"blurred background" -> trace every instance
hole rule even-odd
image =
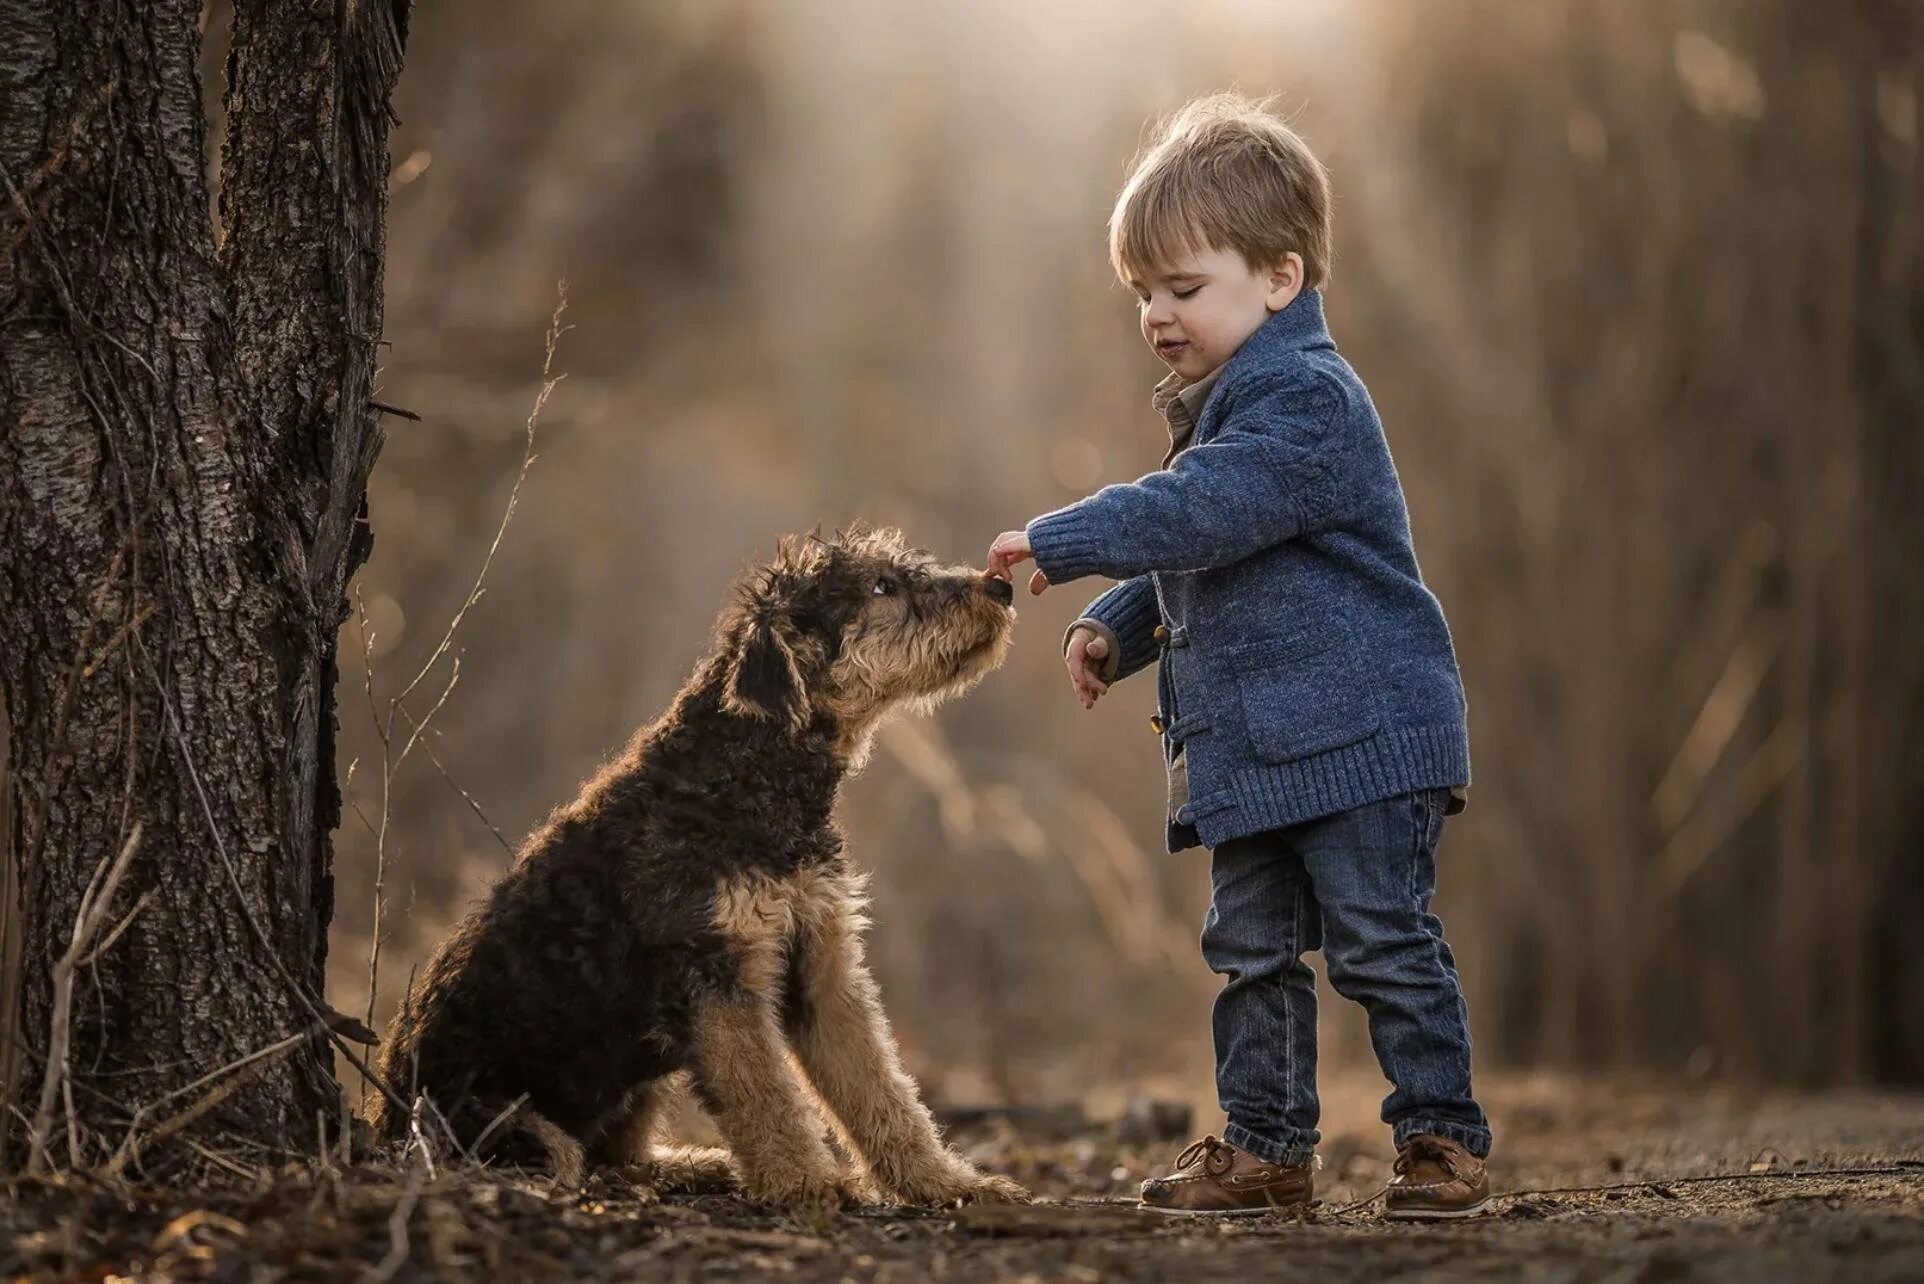
[[[376,1014],[383,1021],[445,927],[509,864],[508,848],[666,702],[702,652],[729,579],[784,532],[883,521],[950,561],[978,563],[995,533],[1158,463],[1166,439],[1147,397],[1160,372],[1105,261],[1104,219],[1151,120],[1199,91],[1268,93],[1334,172],[1338,255],[1327,304],[1336,338],[1377,399],[1408,495],[1422,569],[1448,611],[1468,684],[1476,786],[1442,847],[1440,906],[1469,992],[1480,1074],[1632,1072],[1675,1083],[1924,1083],[1924,574],[1924,188],[1919,155],[1924,9],[1914,3],[1224,0],[1191,4],[717,0],[418,4],[395,134],[383,399],[423,417],[395,421],[370,496],[376,549],[359,582],[371,631],[372,702],[356,625],[343,636],[341,763],[355,809],[339,837],[331,1001],[366,1010],[379,828],[386,901]],[[965,701],[890,730],[843,805],[854,853],[876,871],[872,956],[909,1062],[937,1100],[984,1104],[1111,1100],[1141,1091],[1210,1102],[1209,975],[1195,943],[1207,897],[1207,854],[1161,852],[1162,777],[1146,676],[1084,713],[1061,673],[1059,635],[1101,582],[1025,602],[1012,659]],[[462,676],[412,757],[389,773],[376,726],[462,606],[516,479],[558,278],[569,281],[568,331],[514,520],[455,642]],[[1363,1118],[1381,1093],[1358,1012],[1327,1001],[1326,1081],[1353,1069]],[[446,665],[408,700],[417,718],[441,695]]]

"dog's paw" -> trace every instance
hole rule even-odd
[[[867,1202],[860,1183],[833,1172],[809,1172],[802,1169],[782,1172],[750,1175],[744,1184],[747,1195],[758,1202],[789,1210],[819,1209],[838,1210],[845,1207],[862,1205]]]
[[[653,1179],[653,1174],[646,1165],[636,1164],[604,1165],[594,1170],[582,1190],[583,1196],[598,1198],[617,1197],[641,1205],[654,1205],[661,1201],[661,1192]]]
[[[901,1203],[915,1205],[950,1206],[966,1203],[1029,1203],[1034,1199],[1030,1191],[1011,1179],[981,1172],[965,1162],[959,1161],[932,1173],[905,1176],[892,1184],[892,1193]]]
[[[652,1182],[669,1193],[702,1195],[733,1193],[742,1189],[742,1183],[729,1151],[720,1148],[685,1145],[652,1148],[648,1163],[649,1176]]]
[[[978,1174],[975,1183],[964,1198],[970,1202],[1024,1204],[1033,1202],[1035,1196],[1028,1189],[1010,1178],[992,1174]]]

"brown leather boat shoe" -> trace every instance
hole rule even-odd
[[[1308,1205],[1313,1192],[1313,1162],[1292,1166],[1266,1163],[1211,1135],[1188,1146],[1177,1158],[1175,1171],[1167,1177],[1146,1179],[1141,1186],[1141,1208],[1164,1214],[1229,1216],[1252,1215]]]
[[[1435,1135],[1421,1134],[1411,1137],[1401,1149],[1394,1165],[1395,1175],[1387,1188],[1385,1218],[1398,1220],[1436,1220],[1475,1217],[1489,1210],[1490,1189],[1486,1165],[1453,1140]]]

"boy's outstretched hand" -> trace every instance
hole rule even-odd
[[[1078,627],[1072,632],[1065,654],[1065,660],[1072,685],[1087,710],[1107,691],[1108,687],[1097,675],[1108,652],[1108,643],[1106,639],[1087,627]]]
[[[991,576],[1006,579],[1012,579],[1011,570],[1014,564],[1031,558],[1033,554],[1025,530],[1003,532],[992,544],[988,554],[986,572]],[[1029,590],[1032,595],[1040,595],[1050,584],[1042,570],[1036,569],[1030,577]]]

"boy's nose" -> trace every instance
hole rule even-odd
[[[1005,605],[1012,604],[1014,593],[1012,581],[998,577],[983,575],[983,589],[995,600]]]

